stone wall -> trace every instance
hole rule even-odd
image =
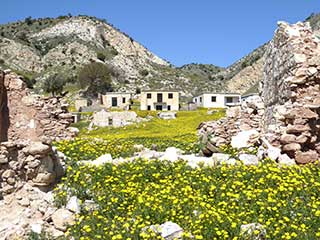
[[[279,26],[273,39],[268,46],[265,55],[264,78],[260,84],[261,98],[249,99],[241,104],[241,108],[235,108],[227,110],[227,117],[217,122],[203,123],[199,130],[202,141],[205,145],[203,152],[208,155],[215,151],[223,144],[230,144],[236,147],[262,145],[267,148],[278,149],[280,153],[273,156],[274,160],[285,157],[294,159],[298,163],[302,164],[312,162],[320,158],[320,122],[319,118],[320,114],[320,48],[318,40],[313,33],[308,23],[299,23],[292,25],[279,21]],[[256,132],[260,135],[258,139]]]
[[[1,108],[0,123],[0,133],[1,137],[0,146],[0,196],[10,193],[22,187],[24,183],[28,182],[37,187],[48,189],[63,173],[62,163],[53,150],[51,144],[52,140],[57,140],[74,137],[76,133],[73,128],[68,127],[72,121],[72,115],[68,113],[67,109],[68,105],[62,102],[60,98],[52,98],[33,95],[19,76],[9,71],[4,72],[0,71],[0,104]]]
[[[26,86],[19,76],[11,72],[6,72],[4,82],[6,88],[8,101],[7,105],[9,113],[8,138],[11,141],[21,139],[27,139],[37,141],[46,136],[54,140],[72,137],[74,132],[68,130],[69,125],[73,120],[72,115],[67,110],[68,105],[60,100],[62,99],[56,97],[52,98],[48,97],[43,97],[32,95],[30,91]]]

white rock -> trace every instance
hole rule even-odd
[[[181,155],[181,150],[174,147],[170,147],[168,148],[167,148],[164,154],[160,159],[160,160],[177,161],[179,157],[180,153]]]
[[[166,222],[159,227],[160,231],[162,237],[169,240],[173,239],[180,238],[182,237],[183,229],[177,224],[170,221]]]
[[[175,119],[176,117],[176,112],[160,112],[158,115],[159,118],[166,120]]]
[[[80,214],[81,208],[80,201],[76,196],[72,196],[68,202],[66,206],[67,209],[73,212],[78,214],[79,212]]]
[[[218,164],[227,164],[228,160],[230,159],[230,155],[229,154],[219,153],[213,153],[212,156],[213,161]]]
[[[240,161],[242,161],[244,165],[258,165],[259,161],[257,156],[249,154],[240,154],[239,157]]]
[[[40,224],[32,224],[31,227],[31,231],[38,234],[41,234],[42,230],[42,225]]]
[[[250,146],[250,140],[251,138],[259,135],[258,131],[253,129],[251,130],[243,131],[239,132],[236,136],[233,136],[231,142],[231,146],[234,148],[240,149],[242,148],[246,148]]]
[[[188,165],[193,168],[196,168],[200,166],[198,165],[202,165],[206,167],[211,167],[215,166],[215,161],[210,157],[202,157],[196,156],[193,154],[189,155],[180,155],[179,158],[187,162],[187,166]]]
[[[288,166],[294,165],[296,164],[295,160],[290,158],[287,154],[281,154],[278,159],[278,163],[282,165],[290,165]]]
[[[106,154],[104,155],[103,155],[99,157],[95,160],[91,161],[90,160],[86,161],[81,161],[78,163],[88,165],[99,166],[103,165],[107,163],[113,163],[113,160],[111,154]]]

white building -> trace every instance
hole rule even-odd
[[[110,92],[108,92],[104,94],[100,94],[100,103],[107,108],[120,108],[125,110],[129,110],[131,104],[131,100],[132,94],[128,93]]]
[[[229,106],[233,106],[239,104],[241,100],[241,95],[236,93],[205,93],[193,98],[193,102],[199,107],[208,108],[225,108]]]

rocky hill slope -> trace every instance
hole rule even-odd
[[[105,21],[97,18],[85,16],[62,16],[55,19],[49,18],[35,20],[30,18],[18,22],[0,25],[0,68],[10,68],[30,79],[34,79],[38,82],[57,72],[65,74],[67,78],[75,79],[81,67],[93,61],[103,62],[111,67],[115,72],[113,82],[115,90],[134,91],[138,88],[172,88],[180,90],[190,96],[198,92],[212,90],[219,90],[223,84],[216,84],[204,74],[176,68],[151,52],[143,46]],[[215,71],[220,69],[216,67],[209,67]]]
[[[36,80],[38,88],[43,80],[54,73],[61,73],[71,80],[76,79],[80,69],[84,65],[94,61],[102,62],[110,66],[115,73],[113,77],[114,89],[118,91],[134,91],[138,88],[143,89],[155,89],[159,88],[180,90],[187,97],[206,91],[220,91],[245,93],[257,91],[257,84],[263,75],[263,56],[268,43],[256,49],[227,68],[223,68],[208,64],[190,64],[177,68],[154,54],[140,44],[105,21],[94,17],[82,16],[63,16],[56,18],[32,19],[28,18],[23,21],[0,25],[0,68],[4,69],[9,68],[25,76],[27,80]],[[316,34],[320,39],[320,14],[313,14],[305,21],[309,21]]]

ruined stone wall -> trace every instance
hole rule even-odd
[[[205,154],[212,154],[222,143],[240,147],[244,146],[261,145],[270,149],[276,149],[280,151],[272,151],[273,159],[290,158],[301,164],[312,162],[320,158],[320,46],[308,23],[299,23],[292,25],[279,21],[279,26],[275,33],[274,37],[268,46],[265,55],[264,79],[260,84],[261,98],[251,99],[251,103],[242,103],[241,109],[227,110],[231,112],[239,112],[219,121],[202,124],[199,132],[205,146],[203,150]],[[255,133],[249,131],[254,128],[260,135],[258,140]],[[241,145],[241,139],[247,143]],[[258,105],[252,108],[248,105]]]
[[[72,116],[67,110],[68,105],[62,102],[60,98],[40,97],[41,96],[32,95],[29,90],[19,76],[11,72],[5,74],[4,84],[6,88],[8,101],[7,105],[9,113],[8,140],[12,141],[22,139],[27,139],[35,141],[41,140],[45,136],[55,140],[71,137],[74,136],[72,132],[68,131],[69,124],[73,121]]]
[[[59,98],[42,97],[33,95],[19,76],[9,71],[5,73],[0,70],[0,105],[1,109],[0,120],[0,133],[1,137],[0,146],[0,196],[10,193],[22,187],[24,183],[28,182],[35,186],[43,188],[50,188],[64,172],[61,160],[53,150],[51,143],[53,140],[57,140],[74,137],[76,133],[69,126],[72,121],[72,117],[67,110],[68,105],[63,103]]]
[[[266,138],[274,146],[280,147],[282,151],[292,158],[295,158],[298,163],[312,162],[319,158],[320,148],[319,140],[320,132],[319,110],[320,104],[320,48],[318,40],[314,35],[309,24],[299,23],[292,25],[282,22],[281,21],[274,37],[267,49],[265,57],[266,61],[264,71],[264,80],[262,83],[261,95],[264,102],[266,111],[264,119],[264,130]]]

